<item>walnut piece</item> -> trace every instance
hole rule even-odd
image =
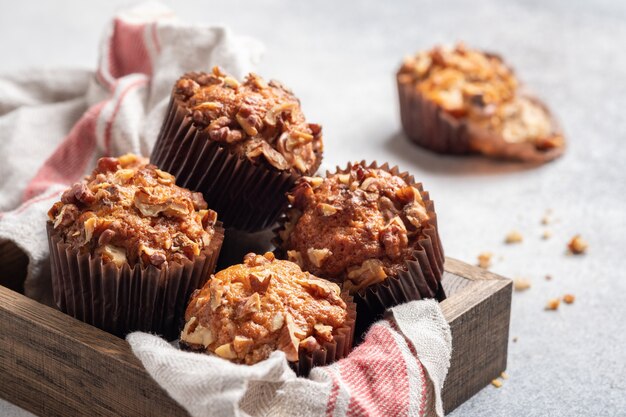
[[[573,304],[575,300],[575,296],[572,294],[565,294],[563,297],[563,302],[565,302],[567,304]]]
[[[307,252],[308,258],[312,264],[319,268],[322,264],[325,259],[332,255],[332,253],[328,248],[319,249],[309,248]]]
[[[478,265],[482,268],[487,269],[491,266],[491,262],[493,255],[493,253],[489,252],[483,252],[478,255],[477,260],[478,258]]]
[[[521,233],[515,230],[510,232],[506,235],[505,242],[505,243],[510,244],[520,243],[523,241],[523,237]]]
[[[530,289],[531,285],[531,281],[529,279],[523,278],[518,278],[514,279],[514,287],[515,291],[520,291],[518,292],[524,291]]]
[[[580,236],[582,235],[575,235],[570,241],[568,244],[568,248],[573,254],[578,255],[583,254],[587,251],[588,247],[588,243]]]
[[[553,298],[549,300],[548,301],[546,305],[545,310],[549,310],[554,311],[558,310],[560,302],[561,301],[557,298]]]

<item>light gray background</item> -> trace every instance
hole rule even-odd
[[[489,250],[502,257],[491,269],[508,277],[523,276],[533,280],[530,291],[514,294],[510,333],[519,340],[509,345],[509,378],[499,390],[490,385],[454,412],[453,416],[626,416],[626,282],[624,258],[626,248],[626,54],[626,1],[478,1],[466,2],[416,1],[313,2],[269,1],[222,2],[206,1],[169,2],[182,19],[199,23],[222,23],[264,42],[268,50],[259,70],[260,75],[280,79],[297,93],[310,120],[324,124],[326,167],[361,158],[392,162],[416,174],[436,202],[446,254],[473,263],[479,252]],[[523,79],[552,106],[565,128],[569,142],[568,153],[558,161],[533,170],[517,164],[494,163],[475,158],[439,157],[414,147],[401,135],[393,75],[404,55],[437,43],[458,41],[504,54]],[[0,2],[0,71],[56,66],[94,68],[101,29],[118,8],[133,2],[54,1],[48,2],[22,1]],[[567,239],[579,232],[591,243],[588,255],[577,257],[565,255]],[[577,295],[576,303],[553,312],[543,311],[546,300],[568,292]],[[554,238],[542,242],[540,219],[547,208],[555,210]],[[525,235],[522,245],[504,246],[503,237],[514,228]],[[0,401],[0,415],[21,416],[28,414]],[[554,277],[552,281],[543,280],[547,273]]]

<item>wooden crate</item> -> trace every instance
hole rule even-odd
[[[183,416],[188,415],[148,375],[125,341],[25,297],[0,285],[0,396],[38,415],[47,416]],[[447,257],[445,267],[446,271],[443,282],[448,298],[440,304],[452,331],[453,348],[451,365],[443,391],[444,408],[448,413],[469,398],[499,375],[506,367],[512,283],[490,272]]]

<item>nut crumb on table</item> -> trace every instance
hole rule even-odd
[[[514,289],[519,292],[527,290],[531,287],[531,282],[529,279],[523,278],[515,278],[514,281]]]
[[[563,297],[563,301],[567,304],[573,304],[575,300],[575,296],[572,294],[565,294]]]
[[[491,265],[491,260],[493,256],[493,253],[489,252],[483,252],[478,255],[477,260],[478,258],[478,264],[481,268],[488,269]]]
[[[521,233],[519,231],[513,230],[506,235],[505,242],[507,244],[511,244],[520,243],[523,241],[523,237]]]
[[[555,311],[558,310],[560,304],[560,300],[557,298],[553,298],[549,300],[548,301],[546,305],[545,310]]]
[[[583,254],[587,251],[588,247],[588,243],[582,238],[580,234],[576,234],[569,242],[567,246],[569,250],[572,254],[578,255]]]

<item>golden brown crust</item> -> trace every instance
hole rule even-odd
[[[506,149],[504,145],[532,144],[538,152],[546,152],[556,149],[562,149],[565,145],[564,139],[550,113],[538,100],[523,93],[513,71],[498,56],[469,49],[460,44],[454,48],[436,47],[429,51],[425,51],[406,59],[398,73],[398,84],[412,86],[415,92],[427,100],[431,101],[453,118],[468,123],[471,137],[470,149],[494,156],[516,157],[517,149]],[[519,159],[527,159],[527,151],[522,153]],[[530,159],[539,159],[531,154]],[[500,146],[497,141],[503,142]]]
[[[197,127],[206,131],[210,139],[229,147],[252,161],[264,161],[276,170],[292,170],[300,174],[312,174],[319,165],[323,149],[321,125],[307,123],[299,102],[292,92],[275,81],[266,82],[256,74],[249,74],[242,84],[224,73],[216,66],[211,73],[188,73],[178,80],[174,88],[174,98],[187,109]]]
[[[96,255],[101,255],[104,262],[113,262],[119,266],[127,263],[131,266],[138,264],[159,267],[167,262],[176,262],[194,258],[204,248],[209,246],[215,233],[216,213],[208,208],[202,195],[177,186],[173,176],[156,168],[145,159],[131,154],[116,158],[101,158],[92,174],[63,193],[61,200],[53,205],[48,214],[56,233],[60,233],[63,240],[74,248]]]
[[[419,190],[399,176],[394,175],[383,169],[367,167],[356,163],[348,172],[329,175],[325,178],[303,178],[288,196],[291,204],[287,222],[279,233],[281,248],[290,259],[298,263],[306,270],[323,277],[344,283],[346,289],[356,291],[395,275],[406,268],[405,261],[417,246],[424,225],[430,218]]]
[[[267,358],[272,351],[281,350],[285,352],[288,360],[292,362],[298,361],[298,354],[301,349],[311,352],[332,341],[334,332],[343,326],[348,317],[347,308],[337,285],[304,272],[294,262],[275,260],[272,252],[263,255],[247,254],[242,264],[232,266],[215,274],[204,287],[193,294],[185,314],[186,324],[181,334],[181,343],[193,349],[214,353],[224,358],[240,363],[253,364]]]

